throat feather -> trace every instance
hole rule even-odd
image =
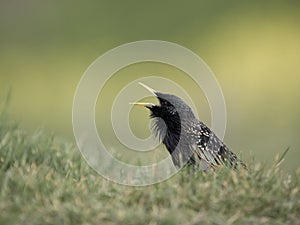
[[[153,118],[152,130],[155,136],[159,138],[160,141],[166,146],[167,150],[171,153],[175,150],[179,142],[181,133],[181,126],[180,122],[176,121],[177,122],[171,121],[169,122],[160,118]]]

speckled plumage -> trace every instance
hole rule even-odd
[[[191,108],[180,98],[174,95],[157,92],[142,84],[144,86],[152,92],[158,99],[160,104],[156,105],[149,103],[144,103],[151,113],[150,116],[153,120],[153,132],[162,142],[164,144],[171,155],[174,164],[178,169],[183,164],[188,164],[203,170],[214,169],[222,165],[227,165],[237,170],[239,166],[246,168],[245,164],[231,151],[229,149],[207,126],[196,118]]]

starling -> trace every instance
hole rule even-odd
[[[179,168],[184,165],[191,165],[196,168],[206,171],[211,169],[214,170],[222,165],[226,165],[236,170],[241,166],[246,169],[245,165],[205,124],[196,118],[191,108],[181,99],[175,95],[158,92],[147,86],[141,83],[140,84],[148,90],[159,100],[159,104],[137,102],[131,104],[144,106],[150,110],[150,118],[154,119],[152,124],[153,132],[162,142],[166,147],[171,156],[173,163],[176,168]]]

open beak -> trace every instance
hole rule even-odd
[[[154,106],[156,105],[152,103],[139,102],[135,102],[133,103],[128,103],[130,104],[138,106],[143,106],[149,108],[153,107]]]
[[[156,105],[153,103],[139,102],[135,102],[133,103],[128,103],[130,104],[138,106],[143,106],[149,108],[151,108]],[[157,93],[156,95],[157,92],[155,90],[140,82],[138,82],[139,84],[145,88],[155,96],[157,97]]]
[[[139,84],[145,88],[151,93],[155,96],[157,96],[156,92],[157,93],[154,89],[153,89],[144,84],[140,82],[138,82]]]

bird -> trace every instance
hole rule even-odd
[[[243,161],[224,144],[211,129],[202,122],[198,120],[189,105],[185,103],[182,99],[175,95],[159,92],[140,82],[138,83],[145,88],[158,99],[159,104],[150,103],[148,102],[135,102],[130,104],[139,106],[143,106],[150,110],[150,117],[153,121],[152,126],[152,133],[163,143],[170,154],[174,166],[179,169],[187,165],[194,166],[192,167],[203,171],[207,171],[211,170],[215,171],[219,168],[226,166],[232,168],[237,171],[240,168],[248,169],[247,168]]]

